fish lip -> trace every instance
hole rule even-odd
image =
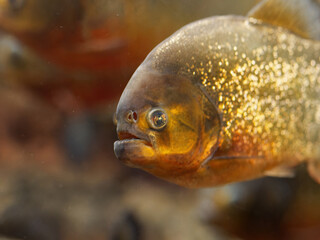
[[[114,152],[117,158],[122,162],[127,165],[132,167],[139,168],[143,166],[144,168],[150,164],[150,162],[153,158],[154,148],[149,139],[149,135],[144,135],[142,132],[138,131],[134,128],[118,128],[117,132],[119,140],[114,142]]]
[[[119,140],[117,142],[121,144],[122,143],[135,143],[139,142],[151,147],[152,147],[151,141],[150,140],[147,136],[140,134],[136,131],[131,130],[131,131],[126,130],[122,130],[117,132]]]

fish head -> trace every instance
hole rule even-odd
[[[183,76],[162,73],[148,69],[148,67],[140,66],[128,83],[119,101],[116,113],[117,131],[119,139],[114,145],[114,150],[117,158],[124,162],[131,167],[141,168],[155,175],[162,177],[172,176],[193,171],[199,167],[201,163],[210,153],[213,147],[217,142],[220,127],[216,112],[213,113],[215,120],[210,119],[204,112],[204,97],[200,90],[187,78]]]

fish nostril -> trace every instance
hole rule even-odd
[[[127,112],[126,118],[127,122],[131,123],[135,123],[136,122],[138,117],[136,112],[131,110]]]
[[[134,121],[136,122],[137,121],[137,117],[138,117],[136,112],[134,111],[133,110],[132,116]]]

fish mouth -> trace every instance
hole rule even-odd
[[[120,131],[119,133],[118,131],[118,136],[119,140],[117,142],[125,144],[123,143],[127,143],[126,144],[133,142],[131,143],[142,143],[148,146],[152,147],[152,145],[150,141],[145,138],[139,137],[136,135],[132,133],[125,131]]]
[[[114,151],[116,156],[119,160],[132,167],[145,167],[149,166],[153,159],[154,161],[155,152],[153,147],[150,141],[146,136],[126,131],[119,131],[118,136],[119,140],[114,142]]]

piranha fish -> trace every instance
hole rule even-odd
[[[248,17],[234,16],[218,16],[197,21],[185,26],[154,48],[130,79],[119,101],[116,112],[117,131],[119,140],[114,143],[114,150],[118,159],[133,167],[140,168],[154,175],[182,186],[191,187],[208,187],[257,178],[267,175],[286,175],[290,172],[286,169],[304,161],[308,162],[308,169],[312,177],[320,183],[320,23],[320,8],[318,3],[311,0],[267,0],[262,2],[249,12]]]

